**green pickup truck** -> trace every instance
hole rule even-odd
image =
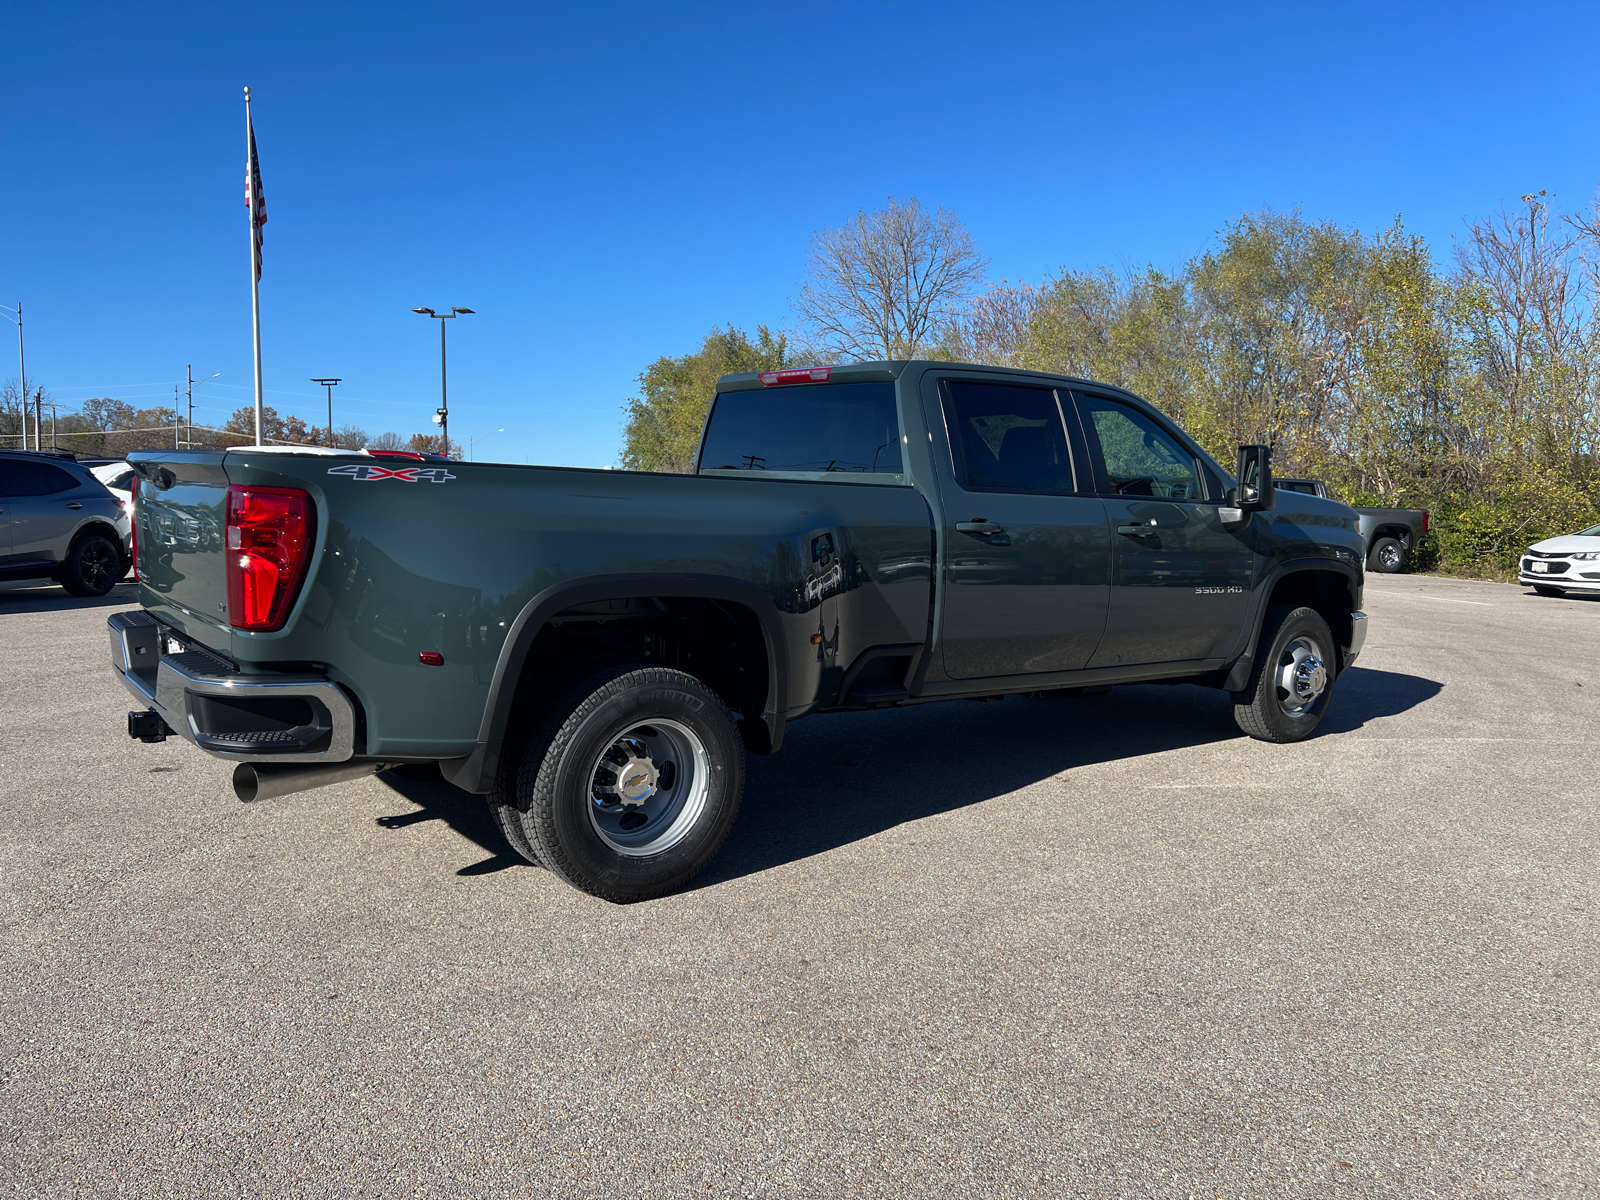
[[[1327,499],[1275,490],[1267,446],[1242,446],[1235,478],[1149,404],[1123,391],[1077,378],[914,360],[724,376],[718,383],[693,476],[469,463],[417,456],[278,447],[136,454],[136,555],[141,608],[110,617],[112,662],[142,709],[129,714],[129,735],[152,742],[174,733],[236,766],[233,786],[242,799],[264,799],[409,763],[434,763],[458,787],[484,795],[511,845],[577,886],[614,901],[644,900],[682,885],[711,859],[727,835],[742,799],[745,754],[778,752],[788,722],[815,713],[887,708],[947,699],[1097,690],[1124,683],[1190,682],[1231,692],[1238,724],[1253,737],[1288,743],[1311,735],[1366,637],[1361,602],[1365,550],[1352,509]]]

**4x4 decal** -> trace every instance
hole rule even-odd
[[[411,483],[422,481],[441,483],[457,478],[444,467],[412,467],[390,468],[368,464],[337,466],[328,470],[329,475],[348,475],[357,481],[366,482],[390,479]]]

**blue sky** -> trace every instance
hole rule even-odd
[[[323,403],[309,376],[340,375],[335,420],[408,433],[426,428],[438,395],[437,330],[410,307],[474,307],[451,327],[452,435],[507,431],[479,445],[480,458],[596,466],[614,462],[633,378],[656,355],[691,351],[713,324],[788,325],[810,233],[896,195],[956,209],[1001,277],[1035,279],[1064,267],[1179,265],[1241,211],[1270,205],[1371,230],[1402,216],[1445,257],[1467,221],[1541,187],[1569,210],[1587,204],[1600,180],[1600,9],[1592,5],[567,5],[35,5],[8,0],[0,153],[0,302],[26,306],[29,374],[68,404],[96,395],[165,403],[189,361],[200,376],[221,372],[196,416],[218,421],[252,397],[247,228],[243,198],[243,84],[253,88],[268,211],[261,296],[267,402],[317,420]],[[0,326],[0,378],[17,368]]]

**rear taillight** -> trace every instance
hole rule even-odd
[[[229,487],[226,529],[228,613],[231,626],[249,631],[273,631],[282,627],[297,594],[311,555],[315,532],[315,510],[309,493],[296,489],[234,485]]]
[[[825,383],[829,381],[832,368],[826,367],[792,369],[760,373],[759,378],[761,383],[767,387],[809,383]]]
[[[130,552],[133,576],[136,582],[139,578],[137,533],[138,517],[138,476],[134,474],[129,483],[130,498],[127,506],[130,520]]]
[[[1429,531],[1429,512],[1425,510],[1422,514],[1422,529],[1425,534]]]

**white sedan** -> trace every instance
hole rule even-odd
[[[1573,534],[1547,539],[1527,548],[1520,562],[1519,582],[1532,586],[1539,595],[1560,596],[1570,592],[1600,594],[1600,524]]]

